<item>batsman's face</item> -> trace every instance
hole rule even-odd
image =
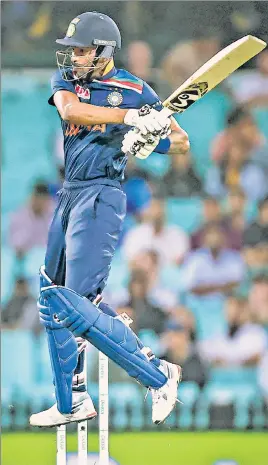
[[[72,52],[71,60],[73,67],[73,72],[74,74],[77,78],[82,77],[89,71],[93,65],[94,59],[96,55],[96,49],[95,47],[91,47],[83,48],[73,47]]]
[[[96,79],[102,76],[105,69],[110,59],[106,58],[97,58],[97,47],[92,47],[82,48],[74,47],[72,50],[71,62],[73,67],[73,72],[74,76],[78,79],[84,77],[90,72],[91,79]]]

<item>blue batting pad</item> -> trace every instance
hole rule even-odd
[[[70,413],[72,408],[72,385],[73,377],[78,361],[78,344],[73,334],[59,323],[55,317],[53,310],[48,305],[48,303],[42,291],[45,286],[51,285],[51,279],[46,275],[43,266],[40,271],[40,285],[39,310],[41,323],[45,326],[47,337],[51,364],[53,376],[53,382],[55,386],[55,391],[58,409],[62,413]]]
[[[111,316],[104,313],[100,310],[86,298],[67,288],[60,286],[52,286],[42,289],[42,298],[48,302],[47,308],[50,312],[50,315],[45,315],[44,320],[47,327],[52,328],[56,321],[69,330],[77,337],[82,337],[87,340],[121,367],[126,370],[128,374],[146,387],[159,388],[163,386],[167,380],[166,376],[159,370],[154,361],[150,361],[143,351],[144,346],[130,328],[117,318]]]

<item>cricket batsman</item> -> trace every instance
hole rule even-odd
[[[38,303],[40,319],[46,330],[55,389],[56,403],[49,409],[30,416],[30,425],[43,427],[56,426],[93,418],[97,415],[90,396],[87,392],[84,370],[85,356],[85,346],[88,341],[121,367],[141,384],[149,389],[152,396],[152,421],[156,424],[163,422],[173,410],[177,399],[177,391],[182,369],[178,366],[156,358],[150,349],[146,348],[130,328],[127,316],[123,318],[101,300],[101,294],[106,284],[113,257],[126,212],[126,198],[121,186],[128,155],[145,158],[155,151],[165,154],[186,153],[189,148],[188,136],[176,122],[160,113],[162,106],[158,96],[145,82],[123,69],[115,69],[114,54],[121,46],[120,32],[114,21],[106,15],[96,12],[86,12],[73,19],[68,28],[65,38],[55,41],[67,48],[56,52],[58,71],[51,77],[52,94],[48,104],[56,106],[61,122],[64,139],[65,167],[65,178],[49,233],[45,262],[40,271],[40,293]]]

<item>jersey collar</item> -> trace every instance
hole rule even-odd
[[[108,79],[115,75],[117,72],[117,70],[114,64],[114,60],[112,59],[108,64],[105,69],[103,74],[102,77],[101,77],[96,80],[100,81]]]

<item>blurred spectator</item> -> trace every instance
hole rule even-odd
[[[212,158],[215,162],[219,164],[224,161],[225,156],[235,144],[239,144],[243,147],[243,151],[247,154],[247,158],[255,163],[267,172],[268,172],[268,159],[267,155],[268,145],[268,140],[260,132],[250,112],[246,110],[243,106],[239,106],[232,110],[227,119],[227,127],[224,131],[217,135],[212,144],[211,148]]]
[[[227,237],[227,244],[229,248],[232,248],[237,250],[241,250],[243,243],[243,236],[246,226],[246,208],[247,200],[244,191],[240,187],[236,187],[230,189],[225,200],[225,208],[224,223],[226,231]]]
[[[162,99],[166,99],[171,92],[171,89],[169,85],[165,80],[164,76],[159,69],[152,68],[153,64],[153,53],[151,48],[147,42],[141,41],[134,41],[129,44],[127,51],[127,69],[133,74],[139,77],[148,83],[159,96]]]
[[[226,240],[227,246],[232,249],[239,250],[241,250],[243,246],[243,235],[245,230],[246,224],[245,217],[240,213],[234,213],[233,215],[227,218],[225,222],[226,226],[225,230],[227,235]]]
[[[218,224],[223,226],[223,216],[221,210],[220,202],[215,198],[211,196],[206,196],[203,200],[203,204],[202,213],[203,223],[199,229],[194,233],[192,234],[191,241],[191,248],[196,249],[202,247],[204,240],[205,231],[207,226],[211,224]]]
[[[180,154],[172,155],[171,160],[171,165],[168,171],[162,179],[158,182],[156,190],[157,195],[164,197],[184,197],[197,196],[202,194],[202,182],[195,170],[194,166],[192,165],[191,158],[189,153],[185,154]]]
[[[246,214],[246,206],[247,200],[244,192],[242,188],[238,186],[230,188],[226,197],[224,200],[224,211],[225,219],[237,215],[245,216]]]
[[[249,246],[254,246],[260,243],[268,243],[268,197],[259,203],[258,213],[258,217],[255,221],[251,223],[245,231],[244,238],[244,243]]]
[[[168,286],[166,281],[163,277],[162,273],[167,268],[160,265],[158,253],[153,250],[145,250],[138,253],[129,263],[129,277],[127,277],[127,282],[130,283],[131,276],[142,273],[146,276],[147,290],[148,298],[153,305],[162,309],[167,313],[170,314],[176,311],[178,302],[177,290],[172,286]],[[117,289],[107,286],[103,293],[106,301],[115,308],[124,306],[129,302],[130,298],[128,284],[123,283]]]
[[[141,178],[147,181],[148,181],[148,172],[145,170],[140,166],[139,165],[136,157],[132,156],[133,157],[128,157],[125,173],[125,181],[130,180],[134,178]]]
[[[173,91],[187,79],[200,67],[220,50],[220,42],[218,37],[203,37],[195,40],[184,42],[180,42],[174,45],[163,58],[162,67],[164,73]]]
[[[242,281],[245,271],[245,265],[239,253],[233,250],[226,248],[224,229],[217,225],[208,225],[205,230],[203,247],[191,253],[186,261],[183,270],[183,280],[185,289],[197,295],[211,295],[215,293],[228,294]]]
[[[268,272],[267,274],[257,276],[253,281],[253,284],[249,293],[249,303],[250,309],[256,321],[261,324],[265,326],[266,330],[268,330]]]
[[[149,250],[155,250],[159,255],[162,264],[181,263],[189,249],[189,239],[186,233],[177,226],[173,225],[166,225],[165,220],[165,205],[163,200],[153,199],[148,209],[142,213],[142,223],[130,230],[125,236],[123,247],[123,254],[128,261],[132,260],[139,252]]]
[[[136,222],[141,222],[141,215],[144,210],[149,207],[152,197],[152,193],[150,184],[148,181],[147,173],[139,168],[137,164],[137,159],[134,157],[129,157],[126,169],[125,178],[123,189],[126,195],[127,207],[127,215],[123,225],[119,240],[118,247],[122,245],[126,233]]]
[[[129,299],[124,306],[117,309],[118,313],[126,312],[133,320],[132,328],[137,333],[142,329],[152,329],[156,334],[160,334],[163,331],[165,322],[167,318],[167,314],[160,307],[155,305],[150,298],[150,282],[148,274],[141,270],[137,270],[132,273],[128,287],[129,295]]]
[[[264,199],[264,201],[260,202],[258,216],[256,220],[248,226],[244,233],[243,240],[244,241],[243,254],[247,267],[247,273],[242,292],[248,293],[249,285],[250,287],[254,278],[264,274],[268,274],[268,222],[267,224],[268,199]]]
[[[230,297],[226,304],[226,314],[228,325],[228,333],[225,337],[217,335],[217,338],[201,342],[199,346],[201,353],[205,360],[215,365],[226,366],[257,366],[262,358],[266,350],[268,341],[266,332],[261,325],[254,323],[246,300],[238,297]]]
[[[17,328],[31,330],[35,332],[39,332],[41,328],[39,321],[39,317],[36,304],[36,299],[30,294],[28,283],[26,279],[22,278],[18,278],[16,281],[14,291],[9,301],[2,311],[2,328],[10,328],[14,329]]]
[[[148,290],[151,301],[157,306],[159,306],[167,312],[169,313],[176,309],[177,305],[177,295],[170,289],[165,286],[162,281],[161,276],[161,271],[164,269],[160,262],[159,256],[156,251],[152,250],[148,250],[139,253],[133,258],[129,264],[130,269],[132,273],[142,271],[147,276]]]
[[[48,230],[50,225],[54,209],[54,203],[50,197],[47,184],[41,183],[37,183],[34,187],[29,202],[25,206],[20,208],[19,210],[12,214],[9,235],[10,245],[14,248],[18,256],[21,257],[31,249],[36,246],[41,246],[45,247],[47,243]]]
[[[248,198],[253,201],[260,200],[265,197],[268,191],[268,185],[265,173],[261,167],[256,164],[250,156],[249,150],[242,142],[237,140],[232,143],[219,165],[211,167],[208,171],[205,184],[206,192],[210,195],[221,197],[225,195],[228,191],[228,189],[236,187],[242,187]]]
[[[245,71],[239,75],[239,85],[234,85],[232,90],[236,99],[239,103],[252,107],[261,106],[268,106],[268,53],[267,49],[266,49],[256,57],[256,68],[252,70]]]
[[[127,214],[134,214],[137,220],[139,220],[139,215],[141,211],[147,208],[150,204],[152,196],[151,190],[148,181],[148,177],[146,172],[139,168],[137,164],[137,159],[134,157],[129,157],[126,169],[125,177],[125,181],[123,185],[124,192],[126,193],[127,199]]]
[[[171,321],[167,325],[165,331],[162,336],[162,343],[165,349],[165,353],[161,355],[161,359],[164,359],[172,363],[180,365],[183,370],[183,381],[185,382],[189,381],[196,382],[201,388],[205,385],[207,378],[207,374],[205,366],[192,343],[190,337],[188,330],[178,323]]]
[[[245,277],[240,288],[240,293],[241,291],[243,295],[247,295],[250,288],[254,279],[259,276],[264,274],[268,275],[268,244],[264,242],[265,243],[259,243],[255,245],[248,245],[246,244],[242,251],[243,253],[243,257],[247,267]]]
[[[190,339],[193,343],[196,339],[196,325],[195,318],[192,312],[187,308],[184,306],[180,305],[175,308],[171,310],[170,314],[171,312],[170,318],[175,324],[175,322],[180,325],[188,331],[190,338]]]
[[[203,225],[191,236],[191,245],[192,249],[196,249],[202,247],[204,240],[204,236],[207,225],[211,225],[215,224],[220,226],[224,229],[225,235],[226,247],[233,249],[240,250],[242,246],[242,239],[244,228],[244,218],[243,220],[244,211],[245,197],[242,191],[236,192],[232,190],[229,194],[227,207],[228,215],[224,216],[222,212],[220,202],[215,198],[207,196],[203,201]],[[241,210],[243,214],[242,216]]]

